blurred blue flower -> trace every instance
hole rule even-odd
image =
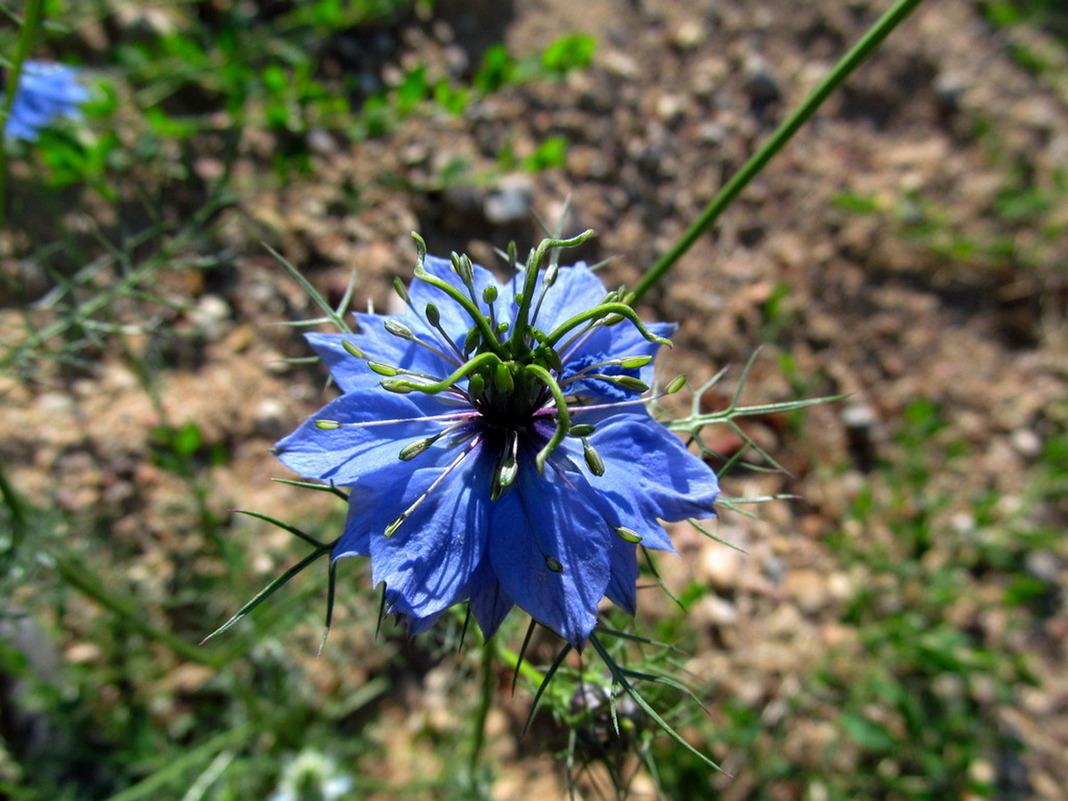
[[[715,473],[646,412],[653,357],[675,326],[662,324],[643,326],[585,264],[539,270],[536,256],[507,283],[463,257],[451,261],[425,256],[405,297],[408,310],[394,315],[356,313],[360,333],[307,335],[343,393],[275,447],[284,465],[304,476],[350,488],[348,521],[332,556],[370,556],[374,584],[385,583],[386,610],[407,619],[413,632],[425,629],[448,607],[466,601],[486,637],[491,637],[514,604],[580,649],[597,623],[598,605],[604,596],[632,615],[636,604],[637,546],[672,551],[672,543],[659,522],[713,516],[718,487]]]
[[[4,123],[4,137],[9,140],[19,139],[35,141],[41,129],[50,125],[59,118],[77,118],[80,113],[78,107],[89,99],[90,95],[86,88],[77,83],[78,70],[64,65],[34,61],[28,61],[23,64],[14,100],[8,117]]]

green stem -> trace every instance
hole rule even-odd
[[[675,264],[689,249],[716,221],[748,184],[790,140],[800,128],[817,110],[832,92],[840,86],[846,79],[923,0],[898,0],[847,53],[799,107],[789,115],[772,135],[732,177],[666,254],[659,259],[643,276],[627,297],[626,302],[632,305],[637,302],[670,271]]]
[[[15,53],[6,77],[7,84],[0,110],[0,230],[4,227],[6,216],[7,194],[7,172],[6,141],[2,134],[14,103],[23,66],[32,51],[33,43],[42,21],[44,0],[26,0],[22,23],[15,49]]]
[[[482,678],[479,705],[475,716],[469,765],[469,774],[473,786],[477,786],[480,764],[486,736],[486,724],[494,695],[494,670],[496,659],[496,650],[495,641],[491,639],[483,643],[481,664]]]

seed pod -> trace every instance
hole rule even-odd
[[[632,357],[626,357],[618,360],[618,364],[625,369],[635,369],[643,367],[651,363],[653,360],[653,356],[636,356]]]

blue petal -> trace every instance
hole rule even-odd
[[[461,349],[468,332],[475,324],[467,312],[443,290],[416,278],[409,287],[409,294],[413,305],[420,315],[424,314],[426,305],[433,302],[441,316],[440,325],[451,337],[454,344]],[[495,286],[498,292],[498,298],[494,305],[497,322],[513,320],[511,314],[513,291],[511,285],[499,282],[492,272],[476,264],[473,268],[473,283],[476,298],[472,301],[483,315],[489,315],[489,305],[482,300],[482,291],[489,286]],[[470,298],[469,290],[452,268],[451,260],[428,256],[424,259],[424,267],[429,273],[454,287],[465,297]]]
[[[383,377],[369,369],[367,360],[440,378],[448,377],[457,367],[426,348],[388,333],[382,325],[387,315],[357,315],[364,330],[354,334],[332,334],[310,333],[305,337],[329,369],[333,378],[345,393],[372,389],[383,392],[379,385]],[[343,348],[347,340],[366,356],[366,360],[353,355]],[[424,335],[425,340],[436,346],[436,342]],[[410,319],[401,319],[405,324],[410,325]]]
[[[537,317],[533,324],[543,331],[549,333],[565,321],[598,305],[604,300],[607,290],[599,277],[582,262],[569,266],[560,266],[556,281],[553,286],[544,291]],[[542,290],[539,277],[539,297]]]
[[[8,117],[3,126],[4,134],[7,139],[35,140],[40,129],[61,117],[77,117],[79,113],[78,105],[89,99],[89,92],[75,82],[76,71],[68,67],[33,61],[24,64],[19,80],[18,88]],[[0,101],[4,95],[0,92]]]
[[[305,477],[334,482],[340,486],[350,485],[379,471],[398,465],[400,450],[418,440],[434,435],[450,421],[424,420],[425,410],[405,396],[378,390],[354,392],[335,399],[275,446],[280,459],[287,467]],[[329,420],[344,423],[375,422],[371,425],[324,430],[317,427],[316,420]],[[433,448],[419,457],[425,460],[444,448]],[[451,413],[457,409],[441,403],[439,413]],[[436,399],[431,396],[418,395],[424,405]]]
[[[715,500],[719,492],[718,480],[713,470],[689,452],[677,436],[644,413],[618,413],[601,421],[590,439],[606,466],[603,476],[591,476],[589,480],[597,496],[597,505],[610,523],[631,529],[642,537],[644,546],[673,551],[670,540],[656,520],[677,521],[692,517],[703,518],[715,515]],[[581,413],[575,420],[582,422]]]
[[[390,502],[366,509],[373,583],[386,583],[387,610],[419,619],[436,614],[468,597],[471,591],[471,579],[483,559],[488,531],[490,481],[494,465],[493,458],[483,458],[476,448],[435,487],[433,483],[442,476],[442,468],[420,468],[405,480],[399,475],[383,494]],[[380,533],[424,494],[431,490],[390,538]]]
[[[598,602],[604,596],[610,575],[608,537],[614,537],[590,499],[591,489],[579,470],[565,460],[562,454],[554,454],[554,464],[568,472],[561,473],[550,466],[539,476],[533,463],[538,443],[528,443],[521,447],[519,473],[515,483],[492,507],[489,552],[493,567],[503,588],[519,606],[541,624],[553,629],[578,649],[582,648],[596,623]],[[548,559],[556,560],[563,569],[557,573],[548,566]]]
[[[630,615],[634,615],[636,611],[636,585],[639,572],[636,550],[636,545],[617,538],[611,549],[611,575],[609,583],[606,589],[606,597]]]
[[[473,578],[472,586],[477,588],[471,594],[470,608],[483,634],[484,638],[488,639],[494,635],[503,621],[515,604],[493,573],[490,561],[486,559]]]

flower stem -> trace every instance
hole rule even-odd
[[[24,9],[22,23],[15,49],[15,53],[6,76],[6,85],[0,111],[0,230],[4,227],[6,216],[7,192],[7,176],[6,141],[2,134],[13,106],[18,87],[23,65],[30,55],[36,35],[41,26],[43,13],[43,0],[27,0]]]
[[[771,136],[732,177],[670,249],[642,277],[627,297],[626,302],[632,305],[638,301],[667,274],[703,233],[709,229],[749,183],[789,141],[822,104],[846,79],[923,0],[898,0],[845,55],[804,101],[785,119]]]
[[[473,788],[479,785],[480,763],[486,736],[486,724],[494,695],[494,682],[495,676],[494,669],[497,655],[495,641],[491,639],[483,643],[481,659],[482,682],[478,708],[476,712],[472,733],[471,750],[469,761],[469,775]]]

